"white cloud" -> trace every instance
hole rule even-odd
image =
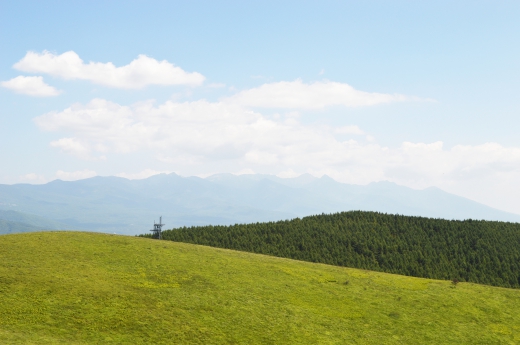
[[[2,81],[0,84],[2,87],[10,89],[17,93],[33,96],[46,97],[59,95],[62,92],[47,84],[43,81],[43,77],[39,76],[19,76],[14,78],[7,81]]]
[[[47,182],[46,178],[42,175],[39,175],[35,173],[30,173],[18,177],[18,181],[21,182],[23,182],[35,184],[40,184],[45,183]]]
[[[72,137],[73,138],[62,138],[58,140],[51,141],[50,144],[51,147],[58,148],[63,152],[77,157],[78,158],[86,160],[106,160],[106,156],[102,155],[96,156],[91,155],[92,150],[88,142],[84,140],[80,140],[76,138]],[[96,147],[96,151],[102,152],[106,151],[102,144],[98,144]]]
[[[356,90],[352,86],[342,83],[328,81],[316,82],[308,84],[304,83],[299,79],[289,82],[285,81],[265,84],[259,87],[242,91],[235,95],[224,99],[224,101],[250,107],[273,108],[302,109],[319,109],[331,106],[341,106],[352,107],[371,106],[384,103],[408,101],[418,99],[413,97],[397,94],[392,94],[374,93]]]
[[[346,134],[363,135],[366,133],[357,126],[353,125],[350,126],[344,126],[338,127],[334,129],[334,132],[338,134]]]
[[[88,147],[75,138],[61,138],[61,139],[53,141],[50,144],[51,147],[60,148],[64,152],[76,156],[84,158],[90,157],[89,156],[90,151]]]
[[[138,179],[145,179],[152,176],[160,174],[168,174],[172,172],[173,171],[159,171],[151,169],[146,169],[142,171],[137,173],[122,173],[116,174],[116,176],[126,178],[131,180]]]
[[[274,119],[231,103],[199,101],[178,103],[169,101],[156,106],[151,101],[128,106],[123,106],[100,99],[95,99],[86,105],[76,104],[62,111],[45,114],[34,120],[44,130],[66,132],[67,137],[56,141],[55,146],[76,155],[90,156],[109,152],[129,154],[136,151],[148,151],[170,170],[175,170],[188,175],[202,175],[206,172],[231,172],[249,169],[258,173],[277,173],[281,176],[293,176],[306,172],[318,176],[325,174],[345,183],[365,184],[375,181],[388,180],[415,188],[424,188],[434,185],[462,195],[474,195],[474,199],[486,202],[493,193],[493,186],[504,189],[503,195],[508,195],[509,209],[514,206],[520,211],[520,204],[513,192],[497,185],[497,181],[508,181],[509,185],[520,185],[520,147],[503,147],[496,143],[486,143],[479,145],[459,145],[449,148],[444,147],[443,142],[423,143],[404,142],[399,147],[387,147],[358,136],[367,134],[356,126],[334,127],[306,125],[293,118],[282,117]],[[507,209],[497,196],[494,206]],[[476,192],[487,190],[486,198]],[[337,133],[342,133],[341,140]]]
[[[21,71],[47,74],[65,79],[73,79],[88,80],[94,83],[110,87],[126,89],[140,89],[148,85],[200,85],[205,80],[204,76],[196,72],[189,73],[165,60],[158,61],[145,55],[141,55],[127,65],[118,68],[111,62],[106,63],[94,62],[85,63],[73,50],[58,55],[45,51],[43,53],[29,52],[12,67]]]
[[[56,175],[56,178],[66,181],[72,181],[84,179],[92,177],[97,176],[97,173],[94,171],[86,169],[84,169],[84,170],[71,172],[61,171],[63,170],[58,170],[55,175]]]
[[[95,99],[86,105],[75,104],[61,112],[52,112],[36,118],[35,122],[41,129],[49,131],[61,131],[74,134],[73,136],[55,141],[52,145],[74,154],[81,155],[95,151],[102,152],[112,151],[121,153],[130,152],[145,148],[164,149],[176,149],[176,157],[188,152],[189,156],[209,156],[222,158],[239,156],[245,153],[242,144],[246,145],[256,126],[269,126],[270,122],[260,115],[237,106],[201,101],[180,103],[169,101],[155,108],[150,101],[128,106],[123,106],[101,99]],[[171,152],[162,156],[166,161]]]

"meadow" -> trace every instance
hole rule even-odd
[[[465,283],[411,277],[293,260],[184,243],[86,232],[38,232],[0,236],[0,344],[319,344],[520,344],[520,290]]]
[[[362,211],[350,211],[331,214],[323,214],[273,222],[212,226],[198,226],[177,228],[163,231],[161,239],[250,252],[312,262],[425,278],[446,280],[455,279],[462,281],[511,288],[520,288],[520,223],[479,220],[450,220]],[[153,237],[150,233],[139,236]]]

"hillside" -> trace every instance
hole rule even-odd
[[[450,219],[481,219],[520,222],[520,215],[504,212],[434,188],[416,190],[388,182],[373,183],[368,185],[351,185],[338,182],[324,175],[321,179],[306,174],[296,178],[281,178],[270,175],[244,175],[218,174],[206,178],[184,177],[174,174],[161,174],[140,180],[129,180],[118,177],[97,177],[76,181],[54,181],[41,185],[20,184],[12,185],[0,185],[0,209],[16,211],[36,215],[66,225],[66,229],[97,231],[124,234],[138,234],[148,230],[161,214],[168,227],[212,225],[222,225],[283,220],[315,214],[360,210]],[[52,229],[42,224],[36,224],[40,228]]]
[[[9,344],[123,344],[396,344],[511,344],[520,342],[520,291],[465,283],[454,286],[450,282],[416,278],[317,264],[201,246],[140,238],[77,232],[48,232],[0,236],[0,343]]]
[[[520,287],[520,223],[512,223],[470,220],[459,221],[384,214],[372,212],[352,211],[329,215],[325,214],[276,222],[182,228],[163,231],[163,239],[240,250],[314,262],[436,279],[453,279],[505,287]]]

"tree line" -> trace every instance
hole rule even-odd
[[[457,280],[497,286],[520,288],[520,223],[474,220],[449,220],[386,214],[374,212],[351,211],[339,213],[318,215],[284,221],[222,226],[204,226],[184,227],[163,231],[162,238],[167,240],[219,247],[294,259],[426,278]]]

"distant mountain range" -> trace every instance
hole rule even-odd
[[[11,210],[0,209],[0,234],[31,232],[45,230],[65,230],[70,228],[70,225],[56,221],[43,217]]]
[[[247,223],[288,219],[315,214],[354,210],[362,210],[450,219],[481,219],[520,222],[520,215],[501,211],[432,187],[422,190],[417,190],[387,182],[372,183],[368,185],[352,185],[340,183],[327,176],[317,178],[307,174],[294,178],[285,179],[270,175],[246,175],[218,174],[206,178],[184,177],[174,174],[159,174],[143,180],[130,180],[118,177],[96,177],[70,182],[57,180],[41,185],[20,184],[10,185],[0,185],[0,233],[69,229],[97,231],[132,235],[147,232],[162,214],[166,228],[195,225]]]

